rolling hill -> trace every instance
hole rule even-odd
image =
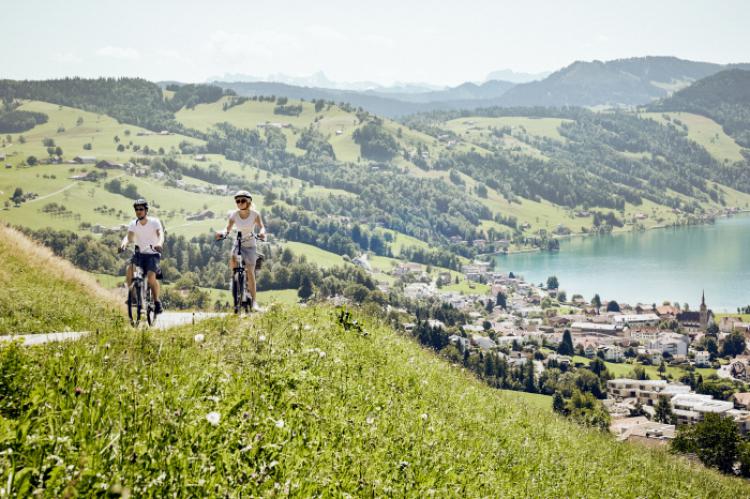
[[[0,479],[9,495],[26,496],[34,490],[50,496],[108,494],[143,496],[202,496],[286,494],[304,496],[332,495],[477,496],[581,496],[594,492],[600,496],[683,496],[740,497],[748,494],[746,482],[724,476],[666,452],[615,442],[613,436],[583,428],[552,414],[548,398],[492,389],[360,311],[353,311],[356,320],[328,307],[278,308],[249,320],[222,319],[153,334],[122,331],[102,321],[100,334],[69,343],[26,350],[0,347],[0,360],[14,375],[1,385],[14,405],[0,405],[0,445],[14,451],[0,455]]]
[[[750,70],[744,69],[729,69],[696,82],[692,85],[675,93],[670,97],[652,105],[650,109],[654,111],[679,111],[693,113],[705,116],[712,119],[721,125],[726,133],[731,136],[743,147],[750,148]]]
[[[106,291],[81,270],[76,268],[67,261],[53,255],[50,250],[31,241],[20,232],[0,223],[0,285],[4,291],[0,294],[0,335],[34,333],[94,330],[102,324],[118,323],[124,311],[124,306],[115,296]]]

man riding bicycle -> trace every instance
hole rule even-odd
[[[251,298],[254,310],[259,310],[256,295],[255,269],[257,257],[256,244],[254,233],[256,226],[260,229],[256,238],[265,241],[265,227],[259,213],[253,209],[252,197],[248,191],[242,189],[233,195],[238,209],[231,212],[225,230],[216,233],[216,240],[225,238],[235,226],[238,232],[243,235],[240,247],[244,264],[246,269],[246,278],[247,284],[246,293],[247,297]],[[233,271],[237,265],[236,257],[239,240],[237,240],[233,246],[230,257],[230,266]]]
[[[147,275],[147,281],[152,293],[155,304],[155,313],[160,314],[163,310],[159,295],[160,286],[157,280],[157,275],[160,271],[159,267],[160,257],[164,242],[164,234],[161,222],[156,217],[148,217],[148,202],[144,199],[137,199],[133,205],[137,217],[129,225],[127,234],[122,240],[120,250],[124,251],[130,243],[134,243],[140,250],[133,255],[131,262],[127,267],[126,275],[128,290],[132,283],[135,265],[140,266]]]

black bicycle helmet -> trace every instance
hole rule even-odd
[[[144,207],[147,211],[149,207],[148,203],[145,199],[141,198],[138,199],[133,202],[133,207],[136,208],[140,206]]]

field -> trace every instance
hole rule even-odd
[[[510,128],[512,136],[528,136],[534,138],[547,138],[559,141],[565,140],[559,132],[559,127],[565,122],[571,121],[557,118],[506,117],[491,118],[487,117],[472,116],[464,117],[445,122],[445,128],[462,136],[475,137],[484,135],[486,137],[491,129]]]
[[[0,347],[0,359],[13,359],[13,384],[5,385],[13,405],[2,405],[0,445],[15,451],[0,455],[0,481],[9,495],[87,496],[102,492],[147,496],[288,495],[303,496],[344,495],[463,496],[580,497],[595,489],[598,496],[655,497],[697,495],[737,498],[748,494],[748,485],[659,450],[646,449],[615,441],[610,435],[580,427],[551,413],[548,398],[494,390],[394,332],[377,320],[353,311],[364,331],[336,319],[336,311],[327,307],[290,308],[273,307],[267,314],[246,319],[219,319],[167,331],[137,334],[103,324],[101,333],[79,341],[21,351],[16,347]]]
[[[37,245],[17,231],[0,224],[0,286],[4,290],[0,295],[0,335],[12,333],[32,333],[91,330],[103,321],[117,323],[122,317],[123,307],[114,296],[68,262],[54,256],[51,251]]]
[[[661,379],[661,375],[658,371],[658,365],[643,365],[637,362],[633,363],[622,363],[604,362],[609,372],[615,377],[628,377],[636,366],[643,367],[650,379]],[[689,373],[686,370],[680,367],[666,365],[665,374],[676,381],[681,377]],[[694,373],[702,375],[705,378],[716,374],[716,370],[711,368],[696,368]],[[588,365],[591,360],[585,357],[577,356],[573,357],[574,362],[579,362]]]
[[[671,121],[678,120],[687,126],[687,133],[689,138],[701,145],[719,161],[741,161],[743,158],[740,152],[741,148],[732,138],[725,133],[720,125],[711,119],[703,116],[690,113],[678,112],[670,112],[668,113],[644,113],[640,115],[644,118],[653,119],[659,123],[664,124],[670,123],[664,117],[665,115],[669,117]]]

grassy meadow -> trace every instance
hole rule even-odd
[[[548,399],[495,390],[360,312],[354,312],[359,322],[339,321],[332,307],[291,308],[276,306],[267,313],[244,319],[226,318],[156,333],[110,327],[79,341],[21,350],[16,346],[0,346],[0,361],[14,376],[2,378],[4,393],[10,393],[14,405],[3,404],[0,420],[0,446],[14,451],[0,454],[0,479],[5,495],[88,496],[98,494],[129,494],[133,496],[331,496],[450,496],[577,497],[595,494],[602,497],[742,497],[750,492],[747,483],[724,476],[666,452],[615,442],[612,436],[580,427],[551,413]]]
[[[21,233],[0,223],[0,287],[3,291],[0,295],[0,334],[16,334],[92,330],[120,320],[124,309],[120,301],[82,271],[76,268],[68,262],[53,255],[51,251],[34,243]]]

